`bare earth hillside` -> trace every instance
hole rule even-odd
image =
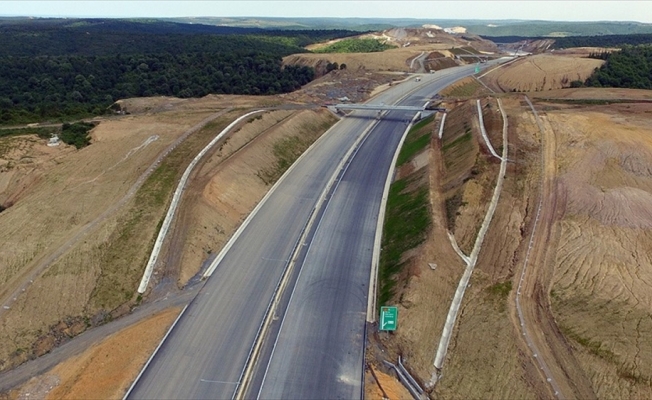
[[[591,107],[582,112],[562,109],[546,113],[558,137],[558,192],[563,201],[560,205],[562,213],[554,228],[555,241],[551,245],[551,260],[554,264],[554,274],[551,292],[553,310],[561,330],[574,345],[574,351],[599,398],[649,398],[652,394],[650,383],[652,379],[652,345],[648,339],[652,333],[652,320],[649,313],[652,308],[652,261],[649,256],[652,243],[652,140],[649,134],[652,124],[652,107],[648,104]]]
[[[498,68],[483,76],[482,80],[490,87],[497,91],[506,92],[536,92],[569,87],[571,82],[578,80],[583,82],[591,75],[594,69],[600,67],[605,61],[576,56],[563,56],[546,53],[522,58],[506,66]]]

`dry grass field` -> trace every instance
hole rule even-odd
[[[102,276],[110,267],[99,262],[109,250],[111,240],[117,237],[116,228],[124,224],[139,194],[132,192],[139,178],[163,150],[185,131],[211,114],[206,112],[184,113],[184,119],[170,112],[155,116],[149,115],[133,116],[101,123],[93,132],[93,145],[76,152],[65,147],[52,149],[61,153],[57,158],[46,155],[45,160],[35,162],[36,167],[29,170],[17,168],[13,177],[16,181],[28,183],[18,197],[15,191],[6,195],[14,200],[14,205],[3,212],[0,221],[0,238],[4,245],[0,263],[1,296],[5,305],[0,326],[0,359],[4,368],[33,354],[40,354],[48,344],[34,345],[35,339],[45,335],[54,324],[70,317],[84,315],[88,319],[79,327],[79,321],[70,321],[62,326],[63,330],[76,326],[73,330],[77,331],[100,321],[90,321],[93,317],[102,318],[99,314],[111,312],[113,308],[103,307],[103,300],[96,297],[97,303],[92,302],[96,288],[102,286]],[[127,292],[118,291],[107,301],[114,303],[114,295],[118,297],[118,305],[130,299],[136,287],[130,287]],[[62,246],[65,251],[58,260],[53,256]],[[151,227],[143,226],[143,231],[151,235],[156,223]],[[133,279],[133,273],[123,279],[130,283]],[[38,156],[38,145],[30,155]],[[145,237],[143,246],[148,247],[149,237]],[[15,137],[11,141],[32,140]]]

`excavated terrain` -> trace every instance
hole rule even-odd
[[[529,91],[539,116],[538,122],[522,94],[501,94],[508,121],[508,166],[501,196],[465,295],[439,382],[428,391],[432,398],[554,398],[549,376],[541,371],[539,359],[546,361],[550,376],[566,398],[652,398],[652,316],[652,261],[649,256],[652,246],[652,96],[649,91],[559,88],[586,76],[602,61],[583,58],[583,52],[560,55],[545,54],[526,58],[481,77],[489,89],[470,79],[451,89],[443,140],[436,138],[441,116],[433,123],[431,145],[396,172],[399,178],[415,173],[428,188],[432,222],[423,244],[403,255],[406,266],[393,301],[400,309],[399,329],[393,334],[370,334],[373,344],[367,360],[377,377],[367,374],[368,398],[403,398],[407,395],[380,361],[402,355],[409,370],[424,387],[435,374],[433,361],[448,309],[465,264],[454,246],[469,255],[497,179],[499,161],[491,155],[480,133],[474,97],[482,96],[482,111],[490,142],[501,153],[503,121],[495,98],[488,97],[489,91]],[[403,30],[383,33],[404,47],[377,54],[325,54],[289,56],[284,62],[319,66],[329,62],[347,63],[347,70],[333,71],[297,92],[274,97],[212,96],[202,99],[134,99],[121,102],[131,115],[104,121],[92,132],[92,145],[80,151],[64,145],[52,148],[34,137],[0,138],[0,204],[8,208],[0,213],[0,237],[6,245],[0,257],[0,293],[12,303],[0,316],[0,357],[3,369],[46,352],[92,326],[103,323],[141,301],[132,291],[134,273],[110,275],[97,261],[115,253],[106,251],[136,214],[158,222],[166,204],[142,211],[133,197],[125,201],[122,211],[102,217],[103,213],[130,193],[136,181],[168,146],[210,115],[217,119],[182,154],[189,155],[240,112],[232,109],[336,101],[343,96],[358,102],[402,79],[417,56],[436,64],[457,63],[448,42],[418,41],[426,32]],[[196,276],[265,193],[277,172],[278,148],[310,132],[303,149],[335,121],[326,109],[276,110],[246,122],[197,169],[164,252],[168,267],[158,272],[153,297],[174,293]],[[123,391],[177,312],[176,308],[115,336],[5,396],[85,397],[96,386],[109,398]],[[99,223],[50,266],[31,277],[33,268],[99,218]],[[146,255],[157,226],[152,224],[139,235],[134,250]],[[120,344],[135,337],[142,338],[142,345],[130,349]],[[538,354],[522,336],[522,322],[527,327]],[[100,291],[115,282],[119,283],[120,291]],[[524,313],[520,317],[516,307],[517,294]],[[120,370],[126,359],[134,358],[128,369]],[[88,378],[101,377],[100,387]],[[108,304],[124,305],[111,310]]]

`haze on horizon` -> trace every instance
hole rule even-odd
[[[164,1],[160,0],[140,1],[60,1],[56,0],[34,1],[2,1],[1,16],[93,18],[160,18],[183,17],[254,17],[375,18],[458,19],[499,20],[509,19],[563,21],[624,21],[652,23],[652,1],[502,1],[451,0],[425,1],[381,1],[309,0],[305,1],[293,0],[276,1],[268,0],[208,1]]]

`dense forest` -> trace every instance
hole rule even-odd
[[[638,46],[624,46],[621,51],[614,52],[604,55],[606,62],[601,68],[595,70],[594,74],[587,79],[585,83],[586,86],[601,87],[613,87],[643,89],[652,89],[652,45],[640,45]]]
[[[311,67],[281,66],[281,57],[306,50],[300,46],[318,41],[352,35],[351,31],[264,31],[256,29],[207,27],[185,24],[112,20],[37,20],[33,22],[0,20],[0,33],[4,39],[0,43],[0,124],[11,124],[53,119],[68,119],[103,113],[114,101],[122,98],[161,95],[184,97],[199,97],[210,93],[223,94],[273,94],[293,91],[315,78]]]

